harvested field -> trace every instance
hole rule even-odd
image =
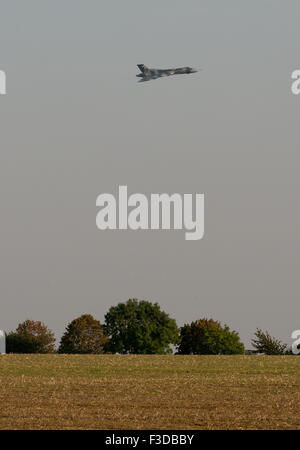
[[[295,356],[221,356],[97,355],[0,355],[0,429],[300,429],[300,358]]]

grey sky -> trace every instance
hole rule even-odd
[[[60,336],[68,322],[82,313],[91,313],[101,320],[110,306],[133,297],[158,302],[180,325],[203,316],[213,317],[237,330],[248,347],[256,327],[262,327],[289,344],[291,331],[300,328],[299,299],[299,162],[299,119],[300,97],[291,95],[291,72],[299,67],[299,27],[300,5],[299,0],[205,1],[194,0],[114,1],[39,0],[20,2],[2,0],[0,4],[0,68],[7,73],[7,96],[0,96],[0,195],[1,215],[0,238],[0,328],[10,330],[27,318],[42,320]],[[117,193],[118,185],[127,185],[130,193],[205,193],[205,237],[202,241],[186,242],[183,231],[112,231],[100,232],[95,225],[97,195],[104,192]],[[135,76],[137,62],[156,67],[192,66],[204,69],[193,75],[166,78],[139,84]]]

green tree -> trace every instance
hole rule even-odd
[[[125,303],[119,303],[116,307],[111,307],[105,316],[104,331],[106,335],[110,339],[105,349],[111,353],[132,354],[158,354],[171,353],[170,344],[177,344],[179,331],[175,320],[170,318],[165,312],[161,311],[160,307],[157,303],[153,303],[146,301],[139,301],[136,299],[130,299]]]
[[[61,339],[58,353],[75,354],[99,354],[103,353],[104,346],[108,341],[103,332],[103,329],[99,321],[95,319],[92,315],[86,314],[75,319],[70,323],[68,325],[64,334]]]
[[[43,354],[48,353],[53,353],[55,341],[54,333],[45,325],[39,321],[27,320],[19,324],[15,331],[7,334],[6,339],[6,349],[7,353],[39,353]]]
[[[204,318],[199,320],[195,321],[190,324],[186,324],[181,328],[180,337],[180,343],[178,347],[178,354],[244,354],[245,349],[243,343],[241,343],[238,333],[234,331],[230,331],[229,327],[226,324],[223,328],[220,323],[220,322]]]
[[[252,346],[256,349],[258,353],[263,353],[269,355],[282,355],[286,353],[287,345],[278,340],[271,336],[267,331],[263,332],[261,329],[257,328],[255,335],[257,339],[252,339]]]

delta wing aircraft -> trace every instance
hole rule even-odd
[[[143,64],[138,64],[137,66],[141,72],[141,73],[137,74],[136,76],[141,78],[140,82],[148,81],[162,77],[163,77],[180,74],[186,74],[198,72],[198,70],[190,67],[185,67],[169,69],[153,69],[149,68]]]

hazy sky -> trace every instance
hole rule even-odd
[[[162,1],[120,0],[60,0],[0,1],[0,68],[7,73],[7,96],[0,96],[0,201],[1,213],[0,236],[0,329],[11,330],[27,318],[44,321],[60,337],[67,323],[82,313],[90,313],[102,321],[109,307],[129,298],[157,301],[180,325],[205,316],[215,318],[237,330],[248,347],[257,326],[290,344],[291,331],[300,328],[299,287],[299,239],[300,221],[299,198],[299,124],[300,96],[291,95],[291,72],[299,67],[299,28],[300,4],[298,0],[227,0],[166,0]],[[205,238],[199,241],[185,241],[183,231],[99,231],[96,227],[96,197],[105,191],[117,195],[118,185],[127,185],[130,193],[205,193]],[[158,67],[191,66],[203,69],[198,73],[137,84],[137,63]]]

